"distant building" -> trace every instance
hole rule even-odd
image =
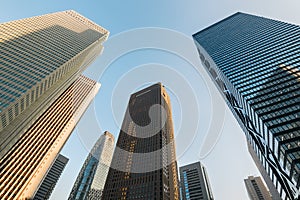
[[[37,191],[34,196],[33,200],[46,200],[50,198],[51,194],[61,175],[69,159],[64,156],[60,154],[59,154],[57,158],[55,160],[49,171],[48,171],[46,176],[43,180]]]
[[[109,169],[113,154],[114,146],[114,136],[106,130],[103,135],[101,135],[92,149],[84,163],[76,180],[73,187],[68,200],[97,200],[101,199],[102,193],[105,183],[106,179]]]
[[[139,91],[131,95],[116,146],[110,170],[108,175],[103,194],[103,199],[107,200],[126,199],[152,199],[175,200],[179,200],[178,174],[175,150],[173,125],[170,99],[165,88],[160,82]]]
[[[250,176],[248,178],[244,180],[245,184],[250,200],[272,200],[270,192],[267,189],[260,177],[256,177]]]
[[[183,166],[179,168],[180,176],[180,183],[182,195],[182,200],[214,200],[208,177],[205,167],[199,162],[198,162]]]

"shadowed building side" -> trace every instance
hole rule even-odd
[[[38,188],[38,189],[34,196],[33,200],[46,200],[50,198],[51,194],[61,175],[64,169],[67,164],[69,159],[64,156],[60,154],[59,154],[57,158],[55,160],[42,182]]]
[[[182,196],[182,200],[214,200],[211,187],[209,181],[207,172],[205,168],[200,162],[196,162],[188,165],[183,166],[179,168],[180,177],[180,181]]]
[[[179,200],[179,189],[174,139],[174,135],[170,100],[165,88],[160,82],[137,92],[131,95],[120,132],[114,153],[112,162],[104,189],[103,195],[103,199],[109,200],[118,199],[152,199]]]
[[[8,151],[18,140],[35,120],[76,80],[83,71],[101,52],[103,48],[102,43],[107,39],[109,32],[74,11],[66,11],[18,20],[0,24],[0,77],[1,81],[0,90],[0,158],[4,156]]]

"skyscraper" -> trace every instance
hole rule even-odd
[[[13,146],[29,127],[55,100],[59,96],[78,78],[81,73],[96,57],[102,50],[102,42],[107,39],[109,32],[88,19],[73,11],[66,11],[18,20],[0,24],[0,75],[1,79],[0,84],[0,159]]]
[[[211,200],[215,199],[213,197],[212,190],[210,186],[208,176],[205,168],[200,162],[196,162],[188,165],[183,166],[179,168],[180,174],[180,182],[182,194],[182,200]]]
[[[69,197],[70,200],[97,200],[101,199],[102,194],[112,158],[113,154],[114,146],[114,136],[106,130],[100,137],[95,144],[84,163],[76,180],[72,189],[71,193]]]
[[[55,160],[50,169],[47,173],[46,177],[43,180],[34,196],[33,200],[46,200],[50,198],[51,194],[65,167],[68,162],[69,159],[64,156],[60,154],[59,154],[57,158]]]
[[[28,199],[32,198],[52,163],[63,146],[83,113],[99,89],[100,85],[91,79],[80,75],[102,50],[102,42],[107,39],[109,32],[88,19],[73,11],[66,11],[9,22],[0,25],[0,32],[1,36],[0,43],[0,75],[1,79],[0,114],[0,199]]]
[[[72,132],[83,113],[95,96],[99,89],[99,84],[92,80],[81,75],[67,90],[57,98],[30,127],[19,139],[17,143],[10,149],[0,161],[0,199],[31,199],[37,190],[41,182],[44,178],[48,170]]]
[[[242,13],[237,13],[193,35],[194,40],[204,67],[216,85],[246,135],[249,144],[249,148],[253,150],[252,156],[256,157],[258,161],[256,163],[263,174],[268,174],[271,181],[266,180],[266,184],[272,184],[277,190],[282,199],[295,199],[299,198],[300,174],[300,151],[299,147],[300,141],[300,96],[299,39],[299,26],[274,20]]]
[[[165,88],[160,82],[139,91],[131,95],[119,135],[113,158],[104,189],[103,198],[107,200],[114,199],[165,199],[179,200],[179,195],[178,180],[173,128],[171,107],[170,100]]]
[[[256,177],[250,176],[246,179],[244,179],[245,184],[250,200],[272,200],[271,196],[269,192],[262,181],[260,177]]]

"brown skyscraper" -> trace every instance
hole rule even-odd
[[[170,99],[164,87],[160,82],[131,95],[127,109],[117,143],[112,162],[103,192],[103,199],[107,200],[112,199],[154,199],[175,200],[179,198],[177,166],[175,150],[173,126]]]

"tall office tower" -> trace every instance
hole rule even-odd
[[[193,35],[194,40],[204,67],[216,85],[244,132],[249,144],[249,148],[253,150],[256,163],[262,174],[268,174],[270,181],[265,180],[269,188],[275,187],[279,196],[283,199],[295,199],[299,198],[300,174],[300,86],[299,49],[300,45],[299,26],[265,18],[242,13],[237,13]]]
[[[188,165],[183,166],[179,168],[180,176],[180,183],[182,191],[182,200],[211,200],[215,199],[213,197],[212,190],[210,186],[208,176],[205,168],[200,162],[196,162]]]
[[[97,200],[101,199],[102,193],[111,162],[113,154],[114,148],[114,136],[106,130],[100,137],[95,144],[84,163],[76,180],[73,187],[69,197],[70,200]]]
[[[0,24],[0,85],[0,158],[4,156],[8,151],[18,140],[30,126],[55,100],[59,96],[78,78],[81,73],[96,57],[102,50],[102,42],[107,39],[109,32],[88,19],[73,11],[66,11],[56,13],[33,17]]]
[[[0,199],[32,199],[48,170],[60,151],[86,109],[95,96],[99,89],[99,84],[92,80],[81,75],[77,80],[62,93],[25,132],[19,139],[17,142],[0,161]]]
[[[165,88],[160,82],[137,92],[131,95],[119,135],[113,158],[104,189],[103,195],[103,199],[107,200],[114,199],[150,199],[179,200],[179,194],[177,168],[172,117],[170,100]]]
[[[37,191],[34,196],[33,200],[45,200],[49,199],[53,190],[63,171],[69,159],[64,156],[60,154],[59,154],[57,158],[56,158],[49,171],[48,171],[46,176],[40,185]]]
[[[262,181],[260,177],[256,177],[250,176],[246,179],[244,179],[245,184],[250,200],[272,200],[270,192],[267,189]]]

